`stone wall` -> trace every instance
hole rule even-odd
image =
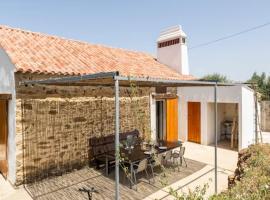
[[[88,142],[90,137],[113,134],[115,130],[114,117],[115,110],[114,91],[112,87],[93,87],[87,86],[83,87],[47,86],[21,86],[17,85],[16,129],[17,155],[17,179],[16,184],[18,185],[24,182],[30,182],[85,166],[91,158],[89,155],[89,146]],[[136,96],[132,96],[131,88],[120,88],[120,132],[130,131],[134,129],[138,129],[142,137],[147,137],[150,133],[150,114],[149,95],[153,88],[137,88]]]
[[[244,173],[247,169],[247,165],[246,161],[251,157],[251,154],[247,148],[245,149],[243,149],[238,152],[238,156],[237,167],[234,172],[234,173],[228,176],[228,189],[230,189],[235,186],[237,181],[241,181],[244,175]]]
[[[261,104],[261,123],[262,131],[268,131],[269,133],[270,129],[270,101],[262,101]]]

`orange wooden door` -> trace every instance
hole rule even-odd
[[[188,102],[188,141],[199,143],[201,143],[201,106],[200,102]]]
[[[8,134],[7,129],[7,102],[4,100],[0,100],[0,171],[6,178],[7,174],[7,132]]]
[[[178,99],[167,99],[166,108],[166,129],[167,141],[173,142],[178,141]]]

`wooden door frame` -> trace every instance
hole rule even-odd
[[[202,123],[201,114],[201,102],[199,101],[188,101],[187,104],[187,139],[188,141],[197,143],[201,144],[201,138],[202,140],[201,131],[201,121]],[[198,103],[199,105],[199,141],[197,141],[194,139],[190,139],[190,133],[189,129],[190,125],[189,126],[190,120],[189,122],[190,118],[189,116],[190,116],[189,104],[191,103]]]
[[[4,99],[0,98],[0,101],[4,101],[5,102],[6,112],[6,116],[5,114],[6,120],[6,149],[5,153],[6,153],[5,157],[6,163],[5,168],[6,166],[6,174],[5,174],[2,172],[3,177],[6,179],[7,179],[8,171],[8,147],[9,131],[9,125],[8,127],[9,119],[8,121],[9,117],[9,113],[8,110],[9,106],[9,102],[8,99]]]

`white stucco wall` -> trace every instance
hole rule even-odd
[[[187,102],[201,102],[201,144],[207,145],[213,143],[214,133],[213,127],[214,117],[214,109],[209,103],[214,103],[214,87],[178,87],[178,93],[180,100],[181,109],[179,113],[180,114],[181,122],[179,123],[180,137],[182,139],[187,140],[187,120],[188,116],[187,109]],[[253,98],[253,94],[252,90],[246,88],[246,86],[238,85],[234,86],[218,86],[217,97],[218,103],[237,103],[239,107],[238,111],[239,121],[239,149],[246,147],[249,142],[251,138],[252,132],[247,131],[246,129],[253,130],[251,126],[253,126],[252,120],[254,116],[252,109],[252,101],[254,104]],[[250,109],[244,109],[241,107],[249,105]],[[245,125],[249,124],[248,128],[243,129],[243,126],[247,126]],[[244,136],[241,136],[243,132]]]
[[[240,130],[242,133],[240,137],[242,138],[239,141],[239,145],[241,148],[245,148],[249,146],[251,144],[255,142],[255,110],[254,95],[252,91],[251,90],[244,87],[242,89],[242,96],[241,103],[242,101],[241,108],[241,114],[242,112],[241,119],[242,123],[240,129]]]
[[[4,94],[9,93],[7,94],[12,94],[12,98],[13,99],[8,102],[8,179],[11,183],[15,183],[16,175],[16,149],[15,132],[16,134],[15,128],[15,124],[16,116],[15,112],[16,104],[15,89],[14,72],[15,68],[5,51],[1,48],[0,49],[0,93]]]

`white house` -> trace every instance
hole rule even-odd
[[[218,113],[217,119],[218,125],[218,141],[223,141],[226,139],[235,145],[229,144],[232,148],[240,149],[245,148],[254,142],[255,138],[255,116],[254,91],[244,84],[233,84],[229,86],[219,86],[217,91]],[[214,88],[205,86],[193,86],[191,87],[180,87],[177,89],[178,101],[178,130],[179,138],[183,141],[190,141],[206,145],[210,145],[214,143],[215,136],[214,117]],[[188,57],[187,50],[186,35],[180,27],[176,26],[162,31],[157,41],[157,60],[162,63],[174,69],[181,74],[189,75]],[[163,106],[159,100],[157,104],[152,102],[152,125],[153,139],[158,134],[160,127],[164,128],[163,124],[166,119],[166,106]],[[235,140],[231,142],[231,131],[235,132]],[[163,118],[165,120],[159,120]]]
[[[127,80],[120,90],[120,103],[123,107],[120,113],[121,124],[120,131],[124,133],[138,128],[142,137],[150,133],[153,140],[164,140],[176,142],[180,140],[195,142],[206,145],[211,145],[214,141],[214,88],[210,86],[201,86],[199,81],[189,74],[187,36],[179,26],[169,28],[161,32],[156,44],[157,48],[157,57],[144,53],[87,43],[29,31],[0,26],[0,172],[13,184],[20,184],[42,178],[46,175],[57,174],[58,170],[73,169],[87,164],[91,158],[89,154],[89,138],[114,133],[114,89],[111,82],[98,87],[99,81],[106,83],[107,79],[98,80],[91,85],[83,83],[71,85],[70,83],[59,85],[21,84],[26,81],[56,78],[64,78],[68,76],[73,76],[69,80],[89,75],[116,72],[117,76]],[[237,84],[218,86],[218,139],[222,142],[230,145],[231,131],[234,136],[234,148],[242,149],[254,142],[254,104],[253,91],[245,85]],[[151,79],[165,84],[160,87],[150,82],[139,89],[136,98],[130,99],[131,88],[128,81],[131,76],[139,86],[143,80],[147,81]],[[180,87],[173,85],[173,81],[186,82],[186,87]],[[145,119],[143,123],[138,120],[133,120],[136,113]],[[140,104],[139,108],[133,106],[133,101]]]

